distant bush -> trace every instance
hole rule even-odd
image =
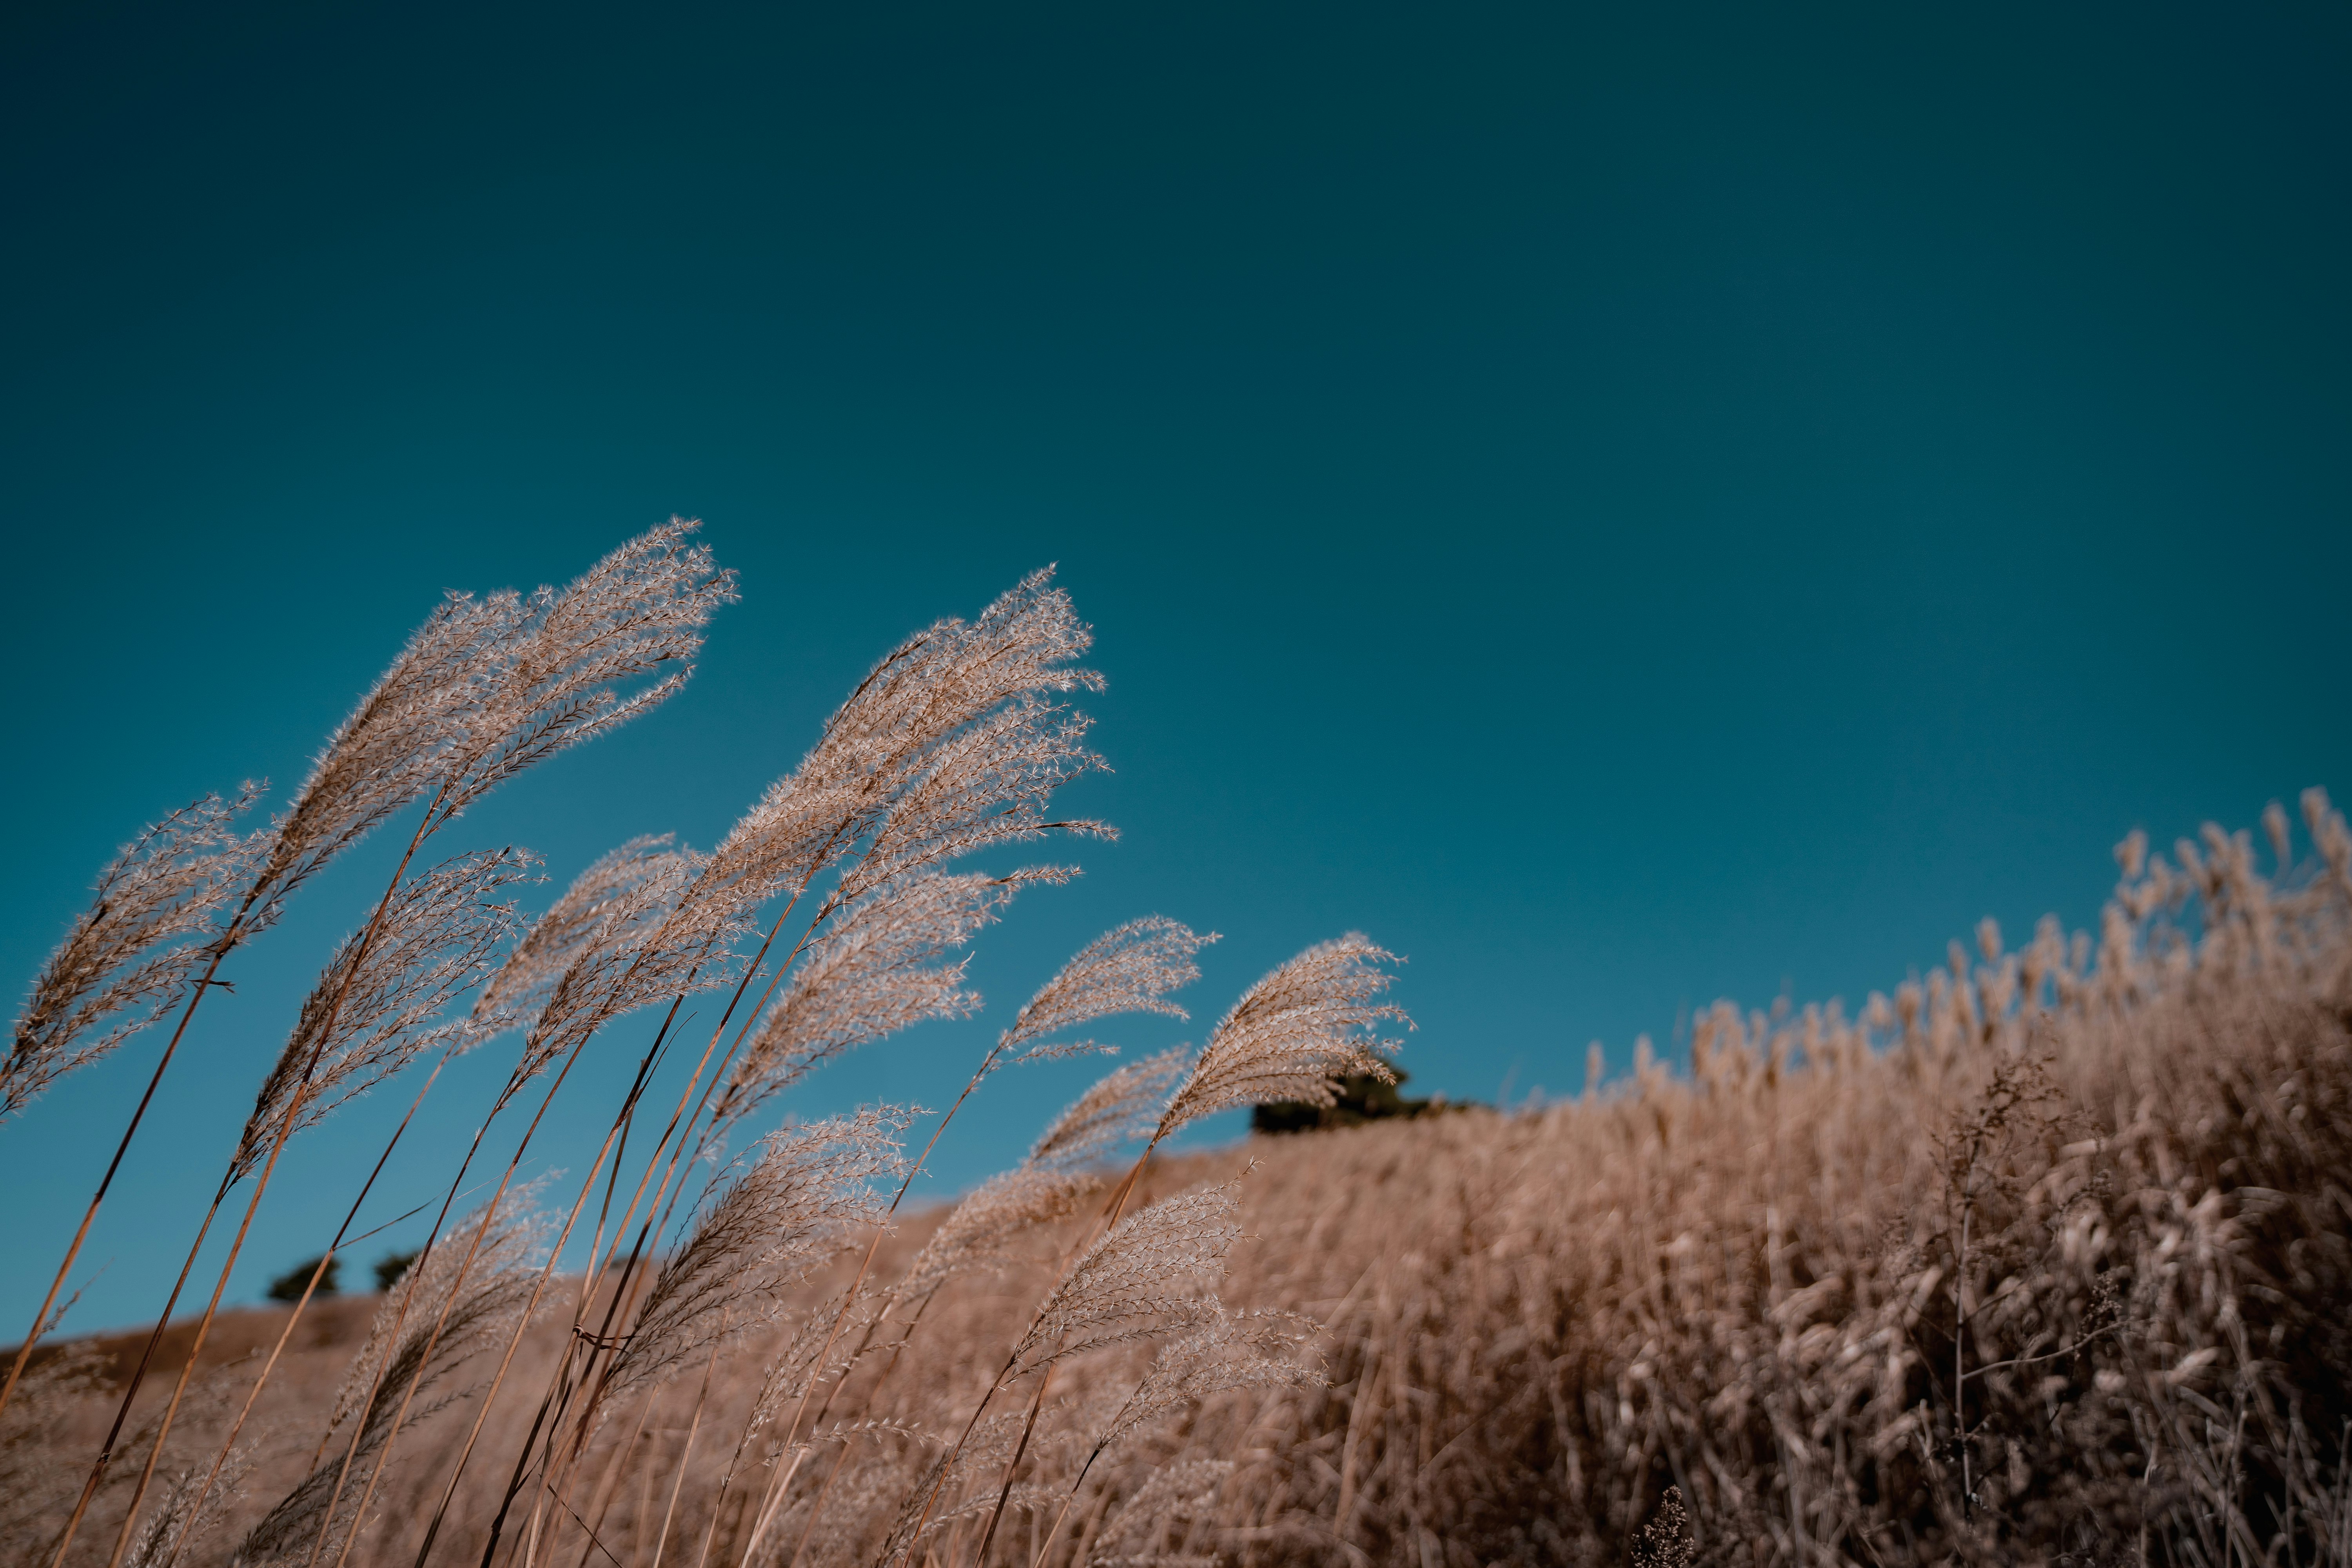
[[[310,1286],[311,1276],[320,1269],[320,1258],[312,1258],[271,1281],[265,1293],[270,1300],[290,1303],[299,1301]],[[327,1260],[313,1295],[317,1297],[331,1296],[337,1292],[341,1259]]]
[[[412,1249],[408,1251],[389,1253],[373,1266],[378,1291],[388,1291],[404,1277],[419,1255],[418,1249]]]
[[[1465,1108],[1439,1098],[1403,1099],[1398,1088],[1409,1079],[1410,1074],[1397,1068],[1393,1083],[1365,1073],[1331,1079],[1338,1099],[1329,1106],[1297,1103],[1265,1104],[1253,1108],[1251,1131],[1268,1134],[1284,1134],[1358,1126],[1375,1121],[1405,1119]]]

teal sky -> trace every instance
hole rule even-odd
[[[441,590],[556,582],[672,511],[696,516],[742,583],[688,693],[646,722],[528,775],[445,836],[448,849],[522,842],[560,879],[635,833],[716,840],[890,641],[1054,560],[1098,636],[1100,745],[1118,770],[1066,797],[1126,830],[1070,889],[1030,894],[979,947],[980,1020],[924,1027],[830,1072],[793,1109],[951,1096],[982,1043],[1068,951],[1113,922],[1154,910],[1220,931],[1189,1028],[1152,1020],[1132,1046],[1195,1037],[1244,984],[1305,943],[1356,927],[1405,953],[1415,1088],[1483,1099],[1576,1088],[1589,1038],[1619,1063],[1694,1005],[1887,989],[1989,912],[2018,937],[2046,910],[2087,924],[2113,876],[2106,847],[2135,825],[2163,841],[2322,782],[2351,795],[2352,27],[2342,8],[1190,5],[761,8],[310,5],[225,16],[89,5],[14,13],[0,38],[0,506],[14,586],[0,637],[16,671],[0,969],[27,980],[116,843],[188,796],[266,774],[283,787]],[[84,1328],[151,1315],[302,986],[390,865],[376,841],[306,894],[203,1018],[88,1250]],[[14,1266],[0,1276],[0,1341],[28,1317],[161,1039],[148,1036],[0,1130]],[[236,1279],[240,1297],[321,1245],[407,1093],[394,1088],[295,1145]],[[1089,1071],[1069,1064],[993,1080],[937,1161],[942,1195],[1011,1160]],[[382,1215],[425,1201],[506,1066],[496,1049],[467,1064],[387,1178]],[[576,1166],[642,1041],[633,1023],[600,1046],[544,1147]]]

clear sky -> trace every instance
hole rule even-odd
[[[1118,771],[1066,797],[1124,828],[1074,887],[1029,894],[979,946],[980,1020],[925,1026],[821,1077],[793,1110],[951,1096],[981,1044],[1065,954],[1105,926],[1151,910],[1218,930],[1193,1021],[1120,1031],[1134,1047],[1194,1037],[1247,982],[1303,944],[1356,927],[1404,953],[1414,1089],[1483,1099],[1577,1088],[1590,1038],[1622,1066],[1643,1030],[1667,1047],[1687,1006],[1887,989],[1989,912],[2018,937],[2046,910],[2088,923],[2127,828],[2169,838],[2322,782],[2351,795],[2352,27],[2341,7],[1184,5],[535,7],[18,8],[0,37],[0,491],[14,699],[0,971],[27,980],[113,847],[157,813],[252,774],[285,786],[440,591],[555,582],[671,512],[695,515],[741,584],[688,693],[644,723],[530,773],[446,835],[447,848],[525,843],[562,879],[635,833],[715,841],[890,641],[1054,560],[1099,638],[1098,742]],[[86,1254],[85,1328],[150,1316],[306,981],[389,867],[380,839],[308,891],[205,1011]],[[0,1342],[27,1319],[152,1057],[152,1034],[0,1129],[12,1264],[0,1273]],[[395,1087],[295,1144],[236,1279],[242,1299],[322,1244],[407,1092]],[[1007,1163],[1090,1072],[1083,1062],[998,1078],[941,1149],[937,1194]],[[470,1060],[385,1180],[383,1215],[436,1189],[505,1061]],[[593,1052],[543,1146],[576,1167],[646,1031],[628,1024]]]

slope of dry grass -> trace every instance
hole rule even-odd
[[[1085,1219],[1032,1227],[994,1268],[968,1270],[902,1324],[853,1319],[804,1444],[779,1449],[777,1412],[752,1422],[766,1371],[789,1363],[850,1274],[845,1258],[799,1288],[769,1327],[612,1409],[533,1529],[519,1505],[501,1541],[501,1561],[823,1563],[970,1561],[1013,1447],[1024,1447],[990,1562],[1531,1563],[1623,1562],[1673,1487],[1689,1519],[1679,1545],[1654,1527],[1647,1558],[1728,1563],[2352,1563],[2345,1447],[2352,1399],[2352,1020],[2339,871],[2282,892],[2221,843],[2196,888],[2161,864],[2132,867],[2101,954],[2042,935],[2022,954],[1984,933],[1981,952],[1852,1023],[1831,1012],[1703,1018],[1689,1076],[1646,1064],[1622,1086],[1510,1115],[1474,1112],[1291,1139],[1154,1164],[1134,1205],[1237,1177],[1243,1230],[1218,1292],[1231,1309],[1284,1309],[1323,1324],[1298,1354],[1328,1382],[1207,1377],[1087,1468],[1158,1352],[1142,1340],[1064,1363],[1026,1446],[1017,1398],[989,1415],[944,1482],[934,1473]],[[267,1392],[248,1470],[225,1519],[183,1561],[219,1563],[306,1466],[352,1342],[347,1305]],[[351,1561],[410,1563],[459,1425],[456,1408],[434,1417],[399,1466]],[[62,1387],[10,1413],[12,1427],[62,1453],[92,1437],[103,1401]],[[435,1561],[478,1558],[506,1478],[500,1466],[474,1470]],[[41,1480],[15,1458],[12,1557],[37,1538]],[[873,1277],[897,1279],[939,1220],[915,1215],[884,1244]],[[534,1327],[514,1387],[537,1388],[561,1352],[565,1323]],[[510,1458],[534,1412],[509,1396],[488,1425],[488,1448]],[[238,1370],[184,1441],[194,1465]],[[916,1530],[908,1500],[938,1481],[939,1504]],[[760,1496],[791,1471],[748,1554]]]

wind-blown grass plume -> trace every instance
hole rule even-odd
[[[1149,1423],[1176,1411],[1198,1405],[1216,1394],[1248,1388],[1322,1386],[1326,1381],[1319,1370],[1298,1361],[1298,1352],[1320,1325],[1286,1311],[1220,1310],[1213,1321],[1163,1346],[1130,1396],[1100,1434],[1086,1465],[1127,1441]]]
[[[764,1323],[777,1293],[840,1250],[861,1226],[880,1222],[883,1210],[870,1183],[900,1171],[898,1134],[907,1123],[907,1113],[885,1107],[781,1130],[763,1138],[744,1173],[709,1199],[686,1238],[657,1273],[608,1377],[610,1392],[622,1394],[669,1373],[709,1346],[722,1310],[730,1314],[733,1334]]]
[[[433,1023],[456,997],[483,979],[521,921],[507,890],[537,872],[538,860],[526,852],[508,850],[459,857],[404,884],[387,907],[372,945],[350,937],[340,946],[304,1004],[297,1025],[258,1093],[231,1166],[235,1178],[248,1176],[265,1156],[270,1140],[315,1125],[345,1102],[394,1075],[427,1049],[467,1037],[470,1020]],[[289,1124],[287,1112],[306,1077],[310,1089]]]
[[[380,824],[421,799],[431,797],[359,943],[362,952],[423,841],[463,808],[527,765],[637,714],[677,689],[672,678],[625,700],[601,684],[691,656],[710,612],[733,596],[731,574],[713,574],[707,552],[679,547],[693,524],[674,521],[614,552],[562,595],[448,595],[326,744],[293,804],[253,847],[258,868],[206,953],[205,966],[116,1149],[0,1394],[3,1410],[150,1104],[218,969],[228,953],[275,922],[296,889]],[[265,1163],[254,1201],[267,1186],[274,1154]],[[94,1490],[106,1466],[101,1457],[89,1483]]]
[[[562,590],[449,596],[330,741],[281,828],[261,881],[272,904],[338,853],[405,805],[430,795],[433,804],[420,832],[430,832],[530,765],[640,715],[680,689],[691,668],[678,670],[625,698],[612,685],[694,658],[711,614],[735,598],[732,572],[716,572],[707,549],[683,542],[698,523],[675,520],[621,545]]]
[[[625,723],[664,701],[685,686],[702,642],[701,630],[719,606],[736,601],[734,574],[716,571],[708,547],[686,542],[699,522],[677,518],[623,544],[560,592],[543,587],[523,601],[501,647],[502,665],[466,736],[453,747],[446,765],[452,782],[439,808],[445,821],[529,766]],[[615,683],[658,673],[655,682],[625,697]]]
[[[463,1268],[446,1249],[413,1268],[379,1305],[370,1333],[350,1365],[329,1417],[329,1436],[351,1426],[362,1459],[373,1457],[388,1440],[395,1417],[395,1396],[414,1383],[426,1404],[407,1415],[413,1421],[471,1396],[479,1380],[457,1385],[454,1374],[523,1310],[545,1242],[546,1222],[531,1209],[537,1184],[510,1191],[483,1215],[482,1240]],[[339,1486],[346,1468],[338,1456],[315,1467],[243,1540],[233,1561],[240,1568],[304,1561],[324,1531],[335,1522],[352,1523],[358,1504]]]
[[[1396,1076],[1385,1058],[1396,1044],[1378,1037],[1378,1026],[1390,1020],[1412,1025],[1401,1008],[1379,1000],[1395,978],[1381,965],[1396,962],[1395,956],[1355,932],[1306,950],[1253,985],[1216,1026],[1188,1078],[1171,1097],[1153,1137],[1154,1144],[1192,1121],[1229,1109],[1281,1101],[1328,1107],[1336,1101],[1335,1078],[1362,1074],[1392,1083]]]
[[[1238,1179],[1166,1198],[1125,1218],[1088,1247],[1067,1269],[1039,1308],[1034,1322],[1013,1351],[1009,1375],[1016,1376],[1086,1352],[1216,1320],[1220,1310],[1213,1295],[1202,1289],[1222,1275],[1225,1256],[1242,1231],[1236,1222]]]
[[[793,772],[776,782],[713,852],[711,876],[732,889],[747,913],[785,889],[804,889],[898,816],[868,869],[835,901],[846,902],[889,878],[986,845],[1030,838],[1055,825],[1042,820],[1043,785],[1102,764],[1076,746],[1084,726],[1040,699],[1045,692],[1101,689],[1099,675],[1070,665],[1092,642],[1048,569],[1024,579],[970,624],[947,618],[909,637],[886,655],[828,720],[817,744]],[[969,786],[988,778],[1010,798]],[[985,723],[985,746],[965,731]],[[990,719],[1001,708],[1019,717]],[[992,763],[991,748],[1009,753]]]
[[[1097,1461],[1150,1424],[1176,1412],[1196,1407],[1216,1394],[1247,1389],[1322,1387],[1327,1382],[1318,1369],[1300,1363],[1297,1352],[1319,1325],[1291,1313],[1277,1311],[1235,1311],[1221,1308],[1213,1321],[1168,1343],[1158,1353],[1132,1393],[1103,1428],[1066,1490],[1034,1558],[1041,1563]]]
[[[1110,1150],[1148,1131],[1173,1081],[1185,1068],[1189,1051],[1179,1047],[1112,1070],[1055,1118],[1021,1164],[983,1183],[961,1199],[935,1229],[890,1294],[898,1303],[922,1302],[956,1274],[973,1268],[1003,1268],[1024,1261],[1006,1249],[1014,1237],[1073,1215],[1086,1198],[1108,1184],[1091,1165]]]
[[[1054,790],[1103,763],[1080,742],[1091,721],[1083,715],[1024,692],[944,739],[906,764],[890,805],[854,869],[845,876],[840,897],[853,900],[892,879],[992,847],[1033,840],[1053,828],[1101,838],[1116,837],[1108,826],[1091,819],[1049,820],[1045,812]]]
[[[1147,1013],[1186,1019],[1190,1014],[1166,997],[1201,976],[1195,956],[1199,949],[1220,939],[1216,933],[1199,934],[1174,920],[1153,916],[1130,921],[1104,934],[1081,951],[1023,1007],[1007,1034],[1006,1046],[1024,1060],[1044,1060],[1110,1049],[1090,1041],[1051,1042],[1046,1037],[1115,1014]]]
[[[0,1065],[0,1121],[13,1115],[58,1079],[103,1058],[132,1035],[156,1022],[178,1002],[220,927],[222,915],[249,876],[258,843],[235,831],[236,821],[257,795],[250,784],[232,799],[210,795],[150,826],[120,851],[97,878],[94,900],[44,964],[15,1024],[11,1049]]]
[[[1118,1068],[1105,1076],[1056,1118],[1031,1150],[1025,1163],[1040,1168],[1067,1168],[1089,1163],[1152,1130],[1172,1085],[1190,1069],[1190,1048],[1178,1047]]]
[[[497,1105],[500,1110],[550,1065],[574,1053],[607,1024],[640,1007],[723,985],[731,978],[724,961],[725,946],[744,931],[740,924],[714,918],[709,909],[690,900],[704,861],[688,849],[636,857],[627,866],[628,874],[599,886],[593,904],[576,914],[588,930],[570,945],[569,962],[551,982],[533,982],[544,994]]]
[[[923,872],[877,888],[843,909],[825,935],[814,942],[739,1056],[709,1123],[715,1131],[742,1118],[826,1062],[924,1021],[971,1016],[982,999],[961,984],[969,959],[940,962],[991,922],[1024,885],[1066,881],[1071,872],[1062,868],[1040,868],[1003,876]]]
[[[681,882],[691,866],[672,847],[673,835],[635,837],[591,863],[544,912],[536,918],[482,988],[472,1009],[469,1050],[510,1029],[531,1029],[557,984],[586,954],[625,944],[629,931],[663,901],[645,897],[646,891]]]

